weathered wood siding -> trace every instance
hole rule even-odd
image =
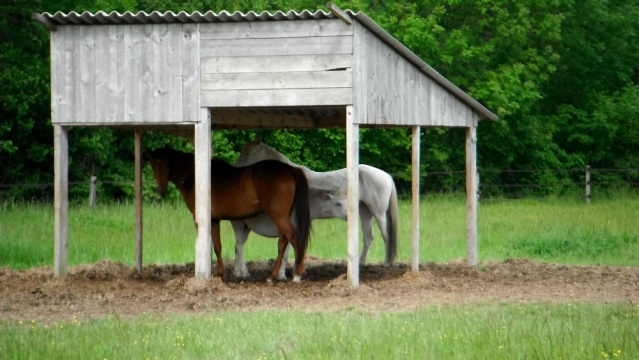
[[[177,124],[198,122],[199,57],[199,33],[197,24],[151,24],[141,25],[59,26],[57,31],[51,33],[52,108],[52,120],[54,124],[117,125],[152,123]]]
[[[374,125],[413,126],[470,126],[479,120],[479,116],[467,105],[405,59],[362,25],[354,21],[354,53],[353,64],[354,88],[354,107],[356,108],[357,120],[360,124]]]
[[[200,99],[202,107],[235,107],[347,105],[352,103],[352,78],[353,28],[339,20],[310,20],[304,21],[252,22],[200,24],[201,35],[201,90]]]

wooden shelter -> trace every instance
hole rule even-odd
[[[463,127],[467,129],[467,225],[468,265],[477,265],[477,219],[476,128],[481,119],[496,119],[495,115],[439,74],[361,12],[344,11],[328,3],[329,11],[274,13],[184,13],[76,13],[34,14],[33,18],[51,30],[51,90],[55,153],[55,276],[66,274],[68,230],[67,172],[68,128],[72,126],[103,126],[135,130],[137,268],[142,267],[141,133],[146,130],[179,132],[194,137],[196,177],[196,221],[199,225],[195,249],[195,277],[207,279],[211,272],[210,207],[210,185],[211,131],[216,128],[305,128],[344,127],[347,135],[348,199],[348,278],[355,287],[359,282],[358,245],[358,155],[360,127],[411,127],[413,132],[413,156],[412,269],[417,272],[419,263],[419,139],[421,126]]]

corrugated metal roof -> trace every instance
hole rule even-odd
[[[91,25],[114,24],[138,24],[161,23],[206,23],[229,22],[256,21],[296,20],[319,19],[325,19],[336,18],[332,13],[319,10],[312,12],[305,10],[301,12],[291,11],[286,13],[279,11],[272,14],[266,11],[258,13],[252,11],[245,14],[238,11],[231,13],[224,11],[217,13],[210,11],[203,13],[198,11],[189,14],[183,11],[176,13],[169,11],[163,13],[156,11],[149,13],[142,11],[134,13],[128,11],[122,14],[115,11],[108,13],[101,11],[94,14],[87,11],[81,13],[73,12],[68,13],[58,12],[54,14],[46,13],[41,14],[42,17],[57,25]]]
[[[231,13],[224,11],[217,13],[210,11],[203,13],[197,11],[190,14],[183,11],[176,13],[169,11],[163,13],[156,11],[149,13],[142,11],[134,14],[128,11],[122,14],[114,11],[110,13],[100,11],[94,14],[87,11],[82,13],[72,12],[66,14],[62,12],[34,14],[33,18],[55,28],[56,25],[92,25],[115,24],[142,24],[165,23],[207,23],[265,21],[334,19],[338,18],[333,13],[320,10],[313,12],[305,10],[301,12],[291,11],[286,12],[279,11],[272,13],[265,11],[258,13],[252,11],[245,14],[238,11]],[[378,25],[364,13],[347,10],[342,12],[357,20],[401,55],[438,83],[458,97],[485,118],[492,120],[497,120],[497,116],[444,77],[422,60],[409,49]]]

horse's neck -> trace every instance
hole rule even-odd
[[[184,156],[186,157],[181,157],[172,161],[170,168],[169,177],[169,181],[173,182],[180,192],[185,196],[194,188],[195,171],[194,167],[193,158]]]
[[[318,189],[334,190],[335,189],[341,188],[346,186],[347,176],[346,169],[342,169],[324,172],[316,172],[308,169],[304,171],[309,183],[309,186]]]

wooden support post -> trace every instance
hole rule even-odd
[[[195,278],[201,280],[205,280],[211,277],[212,240],[211,235],[211,159],[212,152],[211,147],[211,118],[209,108],[200,108],[199,121],[195,126],[195,179],[196,191],[195,218],[197,229],[197,237],[195,247]]]
[[[411,270],[415,272],[419,271],[419,253],[420,223],[420,197],[419,193],[420,185],[420,126],[413,126],[412,131],[412,208],[411,233],[412,245]]]
[[[97,176],[93,175],[90,178],[90,185],[89,202],[88,206],[90,207],[94,207],[96,203],[96,195],[97,189],[96,191],[97,184],[97,180],[98,180]]]
[[[467,262],[469,266],[474,266],[478,265],[478,241],[477,237],[478,233],[477,226],[478,194],[477,181],[477,162],[476,147],[477,139],[476,126],[468,126],[466,133],[466,183],[467,201],[466,205],[467,219]]]
[[[68,210],[69,206],[68,201],[68,131],[65,127],[58,125],[54,125],[54,176],[55,174],[54,189],[55,235],[54,250],[54,276],[59,277],[63,277],[67,275],[68,252]]]
[[[346,126],[347,178],[348,182],[347,197],[347,220],[348,256],[347,277],[353,287],[359,287],[359,259],[358,255],[359,235],[359,172],[358,168],[359,162],[359,125],[354,122],[353,106],[347,106],[346,113]]]
[[[142,272],[143,260],[143,218],[142,195],[143,191],[142,176],[142,130],[136,130],[134,135],[135,145],[134,153],[135,169],[135,235],[136,245],[135,250],[136,258],[135,267],[138,272]]]
[[[481,182],[479,170],[477,170],[476,177],[477,195],[477,199],[478,203],[480,202],[481,198]]]
[[[586,203],[589,205],[591,202],[591,181],[590,177],[591,177],[590,169],[590,165],[586,165],[585,174],[585,193]]]

